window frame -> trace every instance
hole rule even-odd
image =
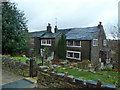
[[[51,41],[52,43],[51,39],[41,39],[41,45],[50,46],[51,46]],[[45,43],[42,42],[45,41]]]
[[[78,40],[80,44],[80,46],[76,46],[75,44],[75,40],[71,40],[67,40],[67,47],[81,47],[81,40]],[[73,43],[73,45],[69,45],[69,43],[68,45],[69,41],[72,41]]]
[[[66,58],[72,59],[81,60],[81,52],[77,51],[73,51],[67,50],[66,53]],[[73,54],[73,57],[69,57],[68,55],[69,51],[70,53],[74,53]],[[75,54],[74,56],[75,53],[78,53],[79,54],[79,58],[75,58]]]
[[[92,42],[93,46],[98,46],[98,40],[99,39],[93,39],[93,44]],[[96,40],[97,42],[97,43],[95,42]]]
[[[107,46],[107,40],[103,40],[103,46]]]

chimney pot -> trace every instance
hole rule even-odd
[[[47,31],[48,33],[52,33],[51,30],[50,22],[49,24],[48,22]]]
[[[58,30],[57,26],[55,26],[54,31],[55,33],[59,31]]]
[[[99,25],[102,25],[102,22],[100,20]]]
[[[103,27],[101,20],[98,25],[98,27],[99,29]]]

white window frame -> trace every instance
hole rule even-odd
[[[93,39],[93,46],[98,46],[98,39]],[[97,42],[96,43],[96,41],[97,41]]]
[[[76,46],[75,44],[75,40],[73,40],[73,45],[68,45],[68,40],[67,43],[67,47],[81,47],[81,41],[78,42],[80,42],[80,46]]]
[[[41,39],[41,45],[47,46],[51,46],[51,39]],[[43,40],[45,40],[45,43],[43,43]],[[48,42],[49,42],[49,43],[48,44]]]
[[[81,60],[81,52],[75,51],[71,51],[67,50],[66,53],[66,58],[74,59],[79,60]],[[74,55],[74,53],[78,53],[79,54],[79,58],[75,58]],[[68,54],[68,52],[73,53],[73,57],[69,57]]]
[[[103,40],[103,46],[106,46],[107,44],[107,40]]]

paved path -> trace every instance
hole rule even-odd
[[[2,85],[6,84],[17,81],[17,80],[26,79],[30,81],[34,82],[34,84],[29,85],[23,88],[33,88],[37,86],[36,84],[37,78],[33,78],[27,77],[28,78],[18,75],[14,74],[14,73],[3,70],[2,71]],[[42,88],[46,88],[48,87],[40,86],[38,87]]]
[[[3,70],[2,71],[2,85],[12,82],[16,81],[17,80],[23,79],[24,77],[17,75],[14,74],[10,72]]]
[[[26,78],[19,75],[14,74],[14,73],[3,70],[2,71],[2,85],[6,84],[17,81],[18,80],[26,79]],[[37,85],[33,84],[25,87],[23,88],[32,88],[36,86]],[[28,81],[29,80],[33,82],[35,81],[30,80],[28,77]]]

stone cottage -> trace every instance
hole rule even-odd
[[[57,41],[57,40],[63,33],[66,37],[66,48],[67,46],[66,53],[66,59],[77,60],[81,61],[86,60],[90,60],[96,62],[100,61],[105,62],[108,57],[108,51],[106,47],[107,43],[106,37],[103,26],[101,25],[101,21],[97,26],[81,28],[74,28],[62,29],[58,29],[56,25],[54,29],[54,34],[51,30],[51,26],[48,23],[47,30],[35,32],[32,32],[30,33],[31,37],[31,43],[34,43],[33,48],[34,52],[37,54],[41,55],[42,53],[42,48],[45,47],[49,47],[51,50],[51,52],[54,58],[55,54],[55,45]]]

